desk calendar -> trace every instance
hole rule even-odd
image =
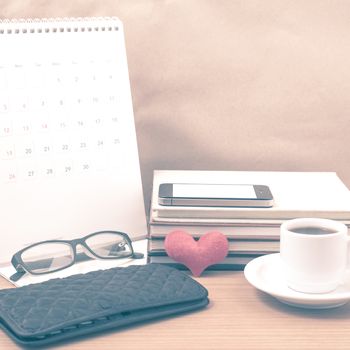
[[[0,262],[6,263],[17,250],[40,240],[74,238],[104,229],[124,231],[134,239],[144,237],[147,232],[140,172],[122,24],[116,18],[91,18],[87,19],[65,19],[2,21],[0,27],[0,191]]]

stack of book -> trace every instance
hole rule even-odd
[[[154,174],[152,196],[150,209],[148,258],[149,262],[170,264],[180,266],[174,261],[168,257],[164,248],[164,241],[168,233],[177,230],[186,231],[195,238],[199,238],[207,232],[218,231],[224,234],[229,240],[229,252],[226,258],[220,263],[211,267],[213,269],[241,269],[251,260],[261,255],[279,252],[280,226],[285,220],[302,217],[314,217],[338,220],[350,226],[350,193],[348,189],[335,173],[331,172],[247,172],[225,171],[178,171],[156,170]],[[222,184],[245,184],[268,185],[274,197],[274,205],[270,208],[170,206],[160,205],[158,201],[159,185],[163,183]]]

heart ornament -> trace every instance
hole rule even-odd
[[[164,245],[165,245],[165,249],[169,257],[189,268],[194,276],[198,277],[206,268],[223,260],[227,255],[229,247],[228,241],[225,235],[217,231],[209,232],[204,235],[197,241],[188,233],[184,231],[178,230],[169,233],[166,237]]]

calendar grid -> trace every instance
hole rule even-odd
[[[63,65],[57,62],[49,64],[38,63],[30,65],[20,64],[1,67],[1,87],[0,134],[1,152],[0,156],[3,161],[3,172],[1,182],[12,182],[48,178],[55,176],[69,175],[106,169],[106,154],[113,153],[120,143],[119,126],[120,112],[118,108],[117,96],[113,94],[106,95],[99,93],[101,86],[113,86],[117,78],[109,61],[94,62],[90,61],[81,63],[74,61],[69,64]],[[101,71],[100,67],[106,66],[110,69]],[[71,76],[64,72],[75,72]],[[83,154],[89,151],[89,158]],[[76,70],[77,66],[86,68]]]

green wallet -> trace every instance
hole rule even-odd
[[[134,323],[177,314],[205,307],[209,303],[207,290],[200,284],[184,273],[173,268],[159,264],[150,264],[139,266],[135,265],[123,268],[115,268],[76,275],[61,279],[55,279],[14,289],[0,290],[0,325],[4,331],[18,343],[22,345],[33,346],[48,345],[62,340],[128,325]]]

